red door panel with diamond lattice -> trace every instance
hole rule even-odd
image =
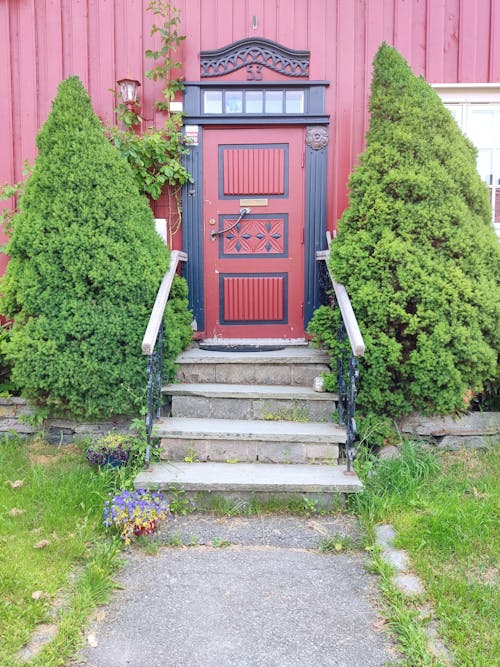
[[[304,268],[303,226],[304,222],[304,179],[303,156],[304,133],[302,128],[205,129],[203,139],[204,191],[204,268],[206,327],[205,336],[209,338],[302,338],[304,334],[303,312]]]

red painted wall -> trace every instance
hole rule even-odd
[[[187,37],[179,54],[186,80],[199,81],[199,50],[218,48],[243,37],[262,36],[296,49],[311,50],[310,80],[330,80],[327,102],[330,117],[328,226],[332,229],[347,203],[347,178],[363,146],[367,123],[367,105],[373,56],[383,40],[393,45],[407,58],[415,73],[424,75],[430,83],[500,83],[500,0],[174,0],[173,4],[180,9],[183,23],[180,32]],[[144,77],[151,64],[143,52],[155,45],[149,31],[155,18],[145,9],[148,3],[135,0],[0,0],[0,182],[20,180],[23,160],[35,158],[35,133],[47,117],[60,80],[72,74],[79,75],[91,95],[96,113],[106,122],[113,122],[114,99],[109,90],[118,78],[128,74],[141,81],[142,112],[147,126],[162,121],[153,109],[153,102],[160,97],[158,87]],[[163,215],[168,205],[161,201],[156,207],[158,215]]]

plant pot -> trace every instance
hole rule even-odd
[[[123,466],[128,463],[128,453],[127,458],[123,459],[123,451],[121,457],[112,452],[108,454],[108,455],[104,464],[110,467],[114,468],[118,468]]]
[[[130,452],[125,450],[121,450],[117,451],[113,450],[96,450],[89,448],[86,453],[86,458],[91,465],[106,466],[114,468],[123,466],[128,463]]]
[[[137,536],[149,535],[155,532],[157,528],[157,520],[152,520],[144,525],[138,526],[134,526],[134,535]]]

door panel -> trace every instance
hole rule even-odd
[[[204,133],[204,206],[203,217],[206,336],[210,338],[303,338],[304,247],[303,243],[304,207],[303,128],[286,128],[206,129]]]

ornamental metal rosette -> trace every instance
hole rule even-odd
[[[314,150],[319,150],[327,146],[328,142],[328,131],[326,127],[322,126],[312,126],[307,128],[306,133],[306,145]]]
[[[216,50],[202,51],[200,55],[201,78],[207,78],[226,75],[243,68],[247,69],[247,80],[252,81],[262,80],[262,68],[265,67],[284,76],[297,78],[302,77],[307,78],[309,74],[310,51],[300,51],[287,48],[271,40],[263,38],[246,38]]]

